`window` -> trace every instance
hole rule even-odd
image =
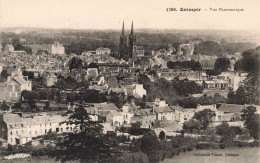
[[[51,127],[51,122],[50,125]]]
[[[35,135],[37,135],[37,131],[35,131]]]
[[[15,92],[15,96],[18,97],[18,92]]]
[[[10,97],[12,97],[12,92],[10,92]]]
[[[66,131],[69,131],[69,127],[66,127]]]
[[[24,133],[22,129],[22,135]]]
[[[13,92],[15,90],[15,86],[13,84],[12,89]]]
[[[21,127],[23,127],[23,124],[21,124]]]
[[[61,132],[63,132],[63,128],[60,128]]]
[[[29,131],[29,135],[32,135],[32,133],[33,132]]]
[[[16,131],[16,135],[18,135],[18,131]]]
[[[12,131],[10,131],[10,135],[12,135]]]

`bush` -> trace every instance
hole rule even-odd
[[[184,153],[185,152],[188,150],[188,146],[187,145],[183,145],[182,147],[181,145],[181,149]]]
[[[199,149],[219,149],[220,145],[216,143],[200,143],[198,144],[197,144],[196,148]]]
[[[192,151],[193,149],[193,147],[189,146],[188,149],[188,151]]]
[[[173,153],[173,148],[171,144],[166,141],[161,141],[162,156],[162,159],[160,160],[164,160],[166,158],[172,158],[174,154]]]
[[[195,148],[198,143],[198,140],[196,138],[188,137],[177,136],[173,138],[171,142],[174,149],[175,148],[180,148],[185,145],[187,146],[188,147],[186,148],[191,147]]]
[[[223,144],[220,144],[220,148],[223,149],[227,148],[226,147],[225,144],[221,143]]]

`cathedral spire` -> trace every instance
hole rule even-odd
[[[133,22],[132,20],[131,31],[131,35],[135,34],[134,33],[133,26]]]
[[[122,31],[122,35],[126,34],[125,33],[124,28],[124,20],[123,22]]]

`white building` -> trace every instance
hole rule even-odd
[[[124,121],[123,116],[124,115],[120,114],[122,113],[115,110],[111,110],[106,116],[106,122],[110,123],[112,127],[113,126],[120,126],[122,125]]]
[[[51,47],[51,54],[65,54],[65,47],[60,44],[57,42],[55,42]]]
[[[51,87],[52,86],[58,81],[57,76],[52,73],[52,74],[47,76],[46,85],[47,87]]]
[[[231,87],[234,90],[232,91],[236,91],[240,86],[244,84],[244,82],[247,77],[248,73],[236,72],[223,72],[219,75],[218,76],[219,78],[223,78],[224,80],[228,82],[230,88]]]
[[[20,70],[12,72],[11,76],[8,76],[7,81],[4,83],[0,83],[0,100],[4,100],[8,102],[12,102],[20,100],[21,92],[25,90],[30,91],[32,90],[32,82],[28,80],[28,78],[27,76],[23,76],[21,71]]]
[[[146,97],[146,91],[143,87],[143,84],[132,84],[132,95],[136,98],[141,98],[145,95]]]
[[[96,49],[96,54],[100,55],[103,54],[108,54],[108,56],[111,52],[111,51],[109,48],[105,48],[101,47]]]
[[[131,124],[131,119],[134,115],[136,111],[136,109],[131,106],[129,106],[131,105],[127,103],[123,105],[121,114],[123,115],[123,124]]]
[[[3,51],[8,52],[13,52],[14,50],[14,48],[12,44],[8,44],[4,46]]]
[[[168,105],[165,100],[156,99],[155,101],[155,105],[153,105],[153,112],[157,113],[156,114],[156,119],[159,120],[163,121],[167,120],[171,120],[171,121],[175,120],[176,116],[175,114],[175,110]]]
[[[16,145],[22,145],[32,140],[32,138],[43,135],[47,134],[50,131],[58,133],[69,132],[73,131],[74,127],[74,126],[67,125],[66,123],[60,124],[60,122],[62,122],[68,119],[68,116],[54,115],[41,115],[30,117],[25,117],[24,118],[22,114],[5,113],[7,114],[4,114],[0,115],[0,137],[8,142],[7,143],[7,144]]]

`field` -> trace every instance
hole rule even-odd
[[[178,156],[171,159],[166,159],[160,163],[187,163],[185,162],[192,163],[209,163],[207,162],[214,163],[225,163],[223,162],[232,163],[259,163],[260,161],[260,148],[237,148],[233,149],[224,149],[204,150],[196,150],[189,152],[183,153]],[[231,154],[233,155],[231,157],[230,153]]]

